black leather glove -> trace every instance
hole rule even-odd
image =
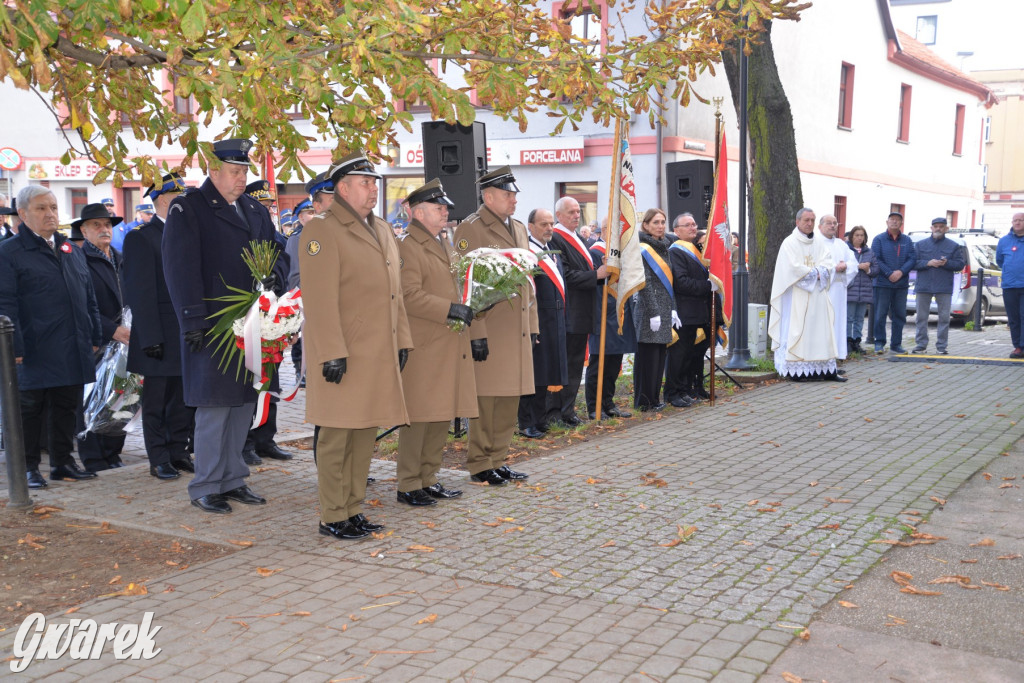
[[[488,346],[486,337],[479,339],[471,340],[471,348],[473,360],[479,362],[486,361],[489,354]]]
[[[537,345],[539,342],[539,333],[531,333],[530,336],[531,341],[532,345]]]
[[[184,337],[185,342],[189,350],[193,352],[198,352],[204,347],[205,343],[204,341],[207,331],[206,329],[201,329],[199,330],[192,330],[185,332]]]
[[[339,384],[347,369],[347,358],[341,358],[327,361],[323,365],[323,377],[329,382]]]
[[[400,373],[403,370],[407,362],[409,353],[409,349],[399,349],[398,354],[398,360],[400,369]]]
[[[261,283],[267,291],[273,291],[277,287],[278,283],[278,278],[276,273],[270,273],[269,275],[261,280]]]
[[[447,318],[451,320],[464,322],[467,327],[471,324],[473,318],[473,314],[472,310],[469,306],[457,303],[451,303]]]
[[[157,360],[162,360],[164,350],[163,343],[145,347],[142,349],[144,354],[148,357]]]

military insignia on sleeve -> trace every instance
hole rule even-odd
[[[404,258],[400,258],[400,268],[403,268],[404,266]]]
[[[307,253],[312,256],[318,254],[321,249],[321,246],[319,242],[315,240],[311,240],[307,245]]]
[[[460,251],[464,251],[468,248],[469,244],[467,239],[463,238],[458,242],[457,246]]]

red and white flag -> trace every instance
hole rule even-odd
[[[637,213],[633,168],[629,146],[628,123],[617,121],[613,162],[614,170],[612,189],[612,224],[607,226],[602,236],[606,244],[605,264],[609,271],[609,286],[616,299],[618,330],[622,333],[624,310],[627,299],[645,286],[645,277],[638,233],[640,218]]]
[[[730,246],[732,242],[727,203],[728,198],[727,169],[728,161],[725,135],[723,134],[720,143],[719,163],[716,170],[715,189],[708,226],[706,245],[703,253],[704,259],[708,264],[710,275],[717,283],[722,300],[723,317],[726,327],[730,326],[733,303],[733,283],[731,253]]]

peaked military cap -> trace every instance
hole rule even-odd
[[[139,212],[138,211],[151,213],[155,213],[155,206],[151,203],[142,203],[135,206],[135,211]]]
[[[298,215],[303,211],[307,210],[311,211],[315,211],[314,207],[309,199],[305,199],[298,204],[293,208],[293,216],[297,219]]]
[[[110,219],[112,227],[119,224],[123,221],[123,218],[118,216],[110,216],[105,206],[101,203],[88,204],[82,209],[80,217],[76,220],[71,222],[72,232],[72,238],[77,239],[82,239],[80,231],[81,226],[86,220],[95,219]],[[75,236],[75,232],[78,232],[78,237]]]
[[[271,193],[269,180],[257,180],[247,185],[245,189],[245,193],[257,201],[271,200],[275,199]]]
[[[295,223],[296,218],[291,210],[285,210],[280,214],[279,218],[279,222],[281,226],[291,225]]]
[[[186,188],[182,177],[179,173],[173,172],[163,176],[159,186],[155,183],[148,188],[143,196],[154,200],[160,195],[166,193],[180,193],[184,192]]]
[[[104,198],[99,202],[103,205],[108,206],[114,206],[114,200],[111,198]]]
[[[440,204],[447,206],[453,206],[455,205],[447,196],[439,179],[435,178],[424,185],[414,190],[408,195],[407,202],[411,206],[426,202]]]
[[[515,177],[509,165],[505,165],[480,177],[478,183],[481,189],[490,188],[496,188],[514,192],[520,192],[520,188],[516,184]]]
[[[305,185],[305,189],[307,193],[312,199],[318,192],[333,193],[334,189],[334,184],[327,172],[322,172],[310,180]]]
[[[214,154],[221,160],[227,163],[249,166],[250,162],[248,153],[252,146],[252,141],[242,138],[235,138],[233,139],[227,139],[214,142],[213,147]]]
[[[354,152],[344,158],[336,164],[327,172],[332,184],[336,184],[343,177],[350,175],[362,175],[369,176],[380,179],[382,176],[376,172],[373,165],[368,159],[363,152]]]

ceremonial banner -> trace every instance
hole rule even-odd
[[[616,297],[618,328],[620,335],[623,327],[624,309],[627,299],[646,285],[638,233],[639,217],[637,213],[632,161],[629,146],[628,124],[617,120],[613,161],[614,171],[612,190],[612,221],[602,236],[607,246],[605,261],[609,274],[609,285],[612,295]]]
[[[717,282],[722,299],[723,321],[726,327],[730,326],[733,303],[733,280],[730,245],[732,241],[727,206],[727,166],[728,162],[725,137],[723,133],[720,143],[719,163],[716,172],[715,188],[705,248],[703,254],[712,278]]]

